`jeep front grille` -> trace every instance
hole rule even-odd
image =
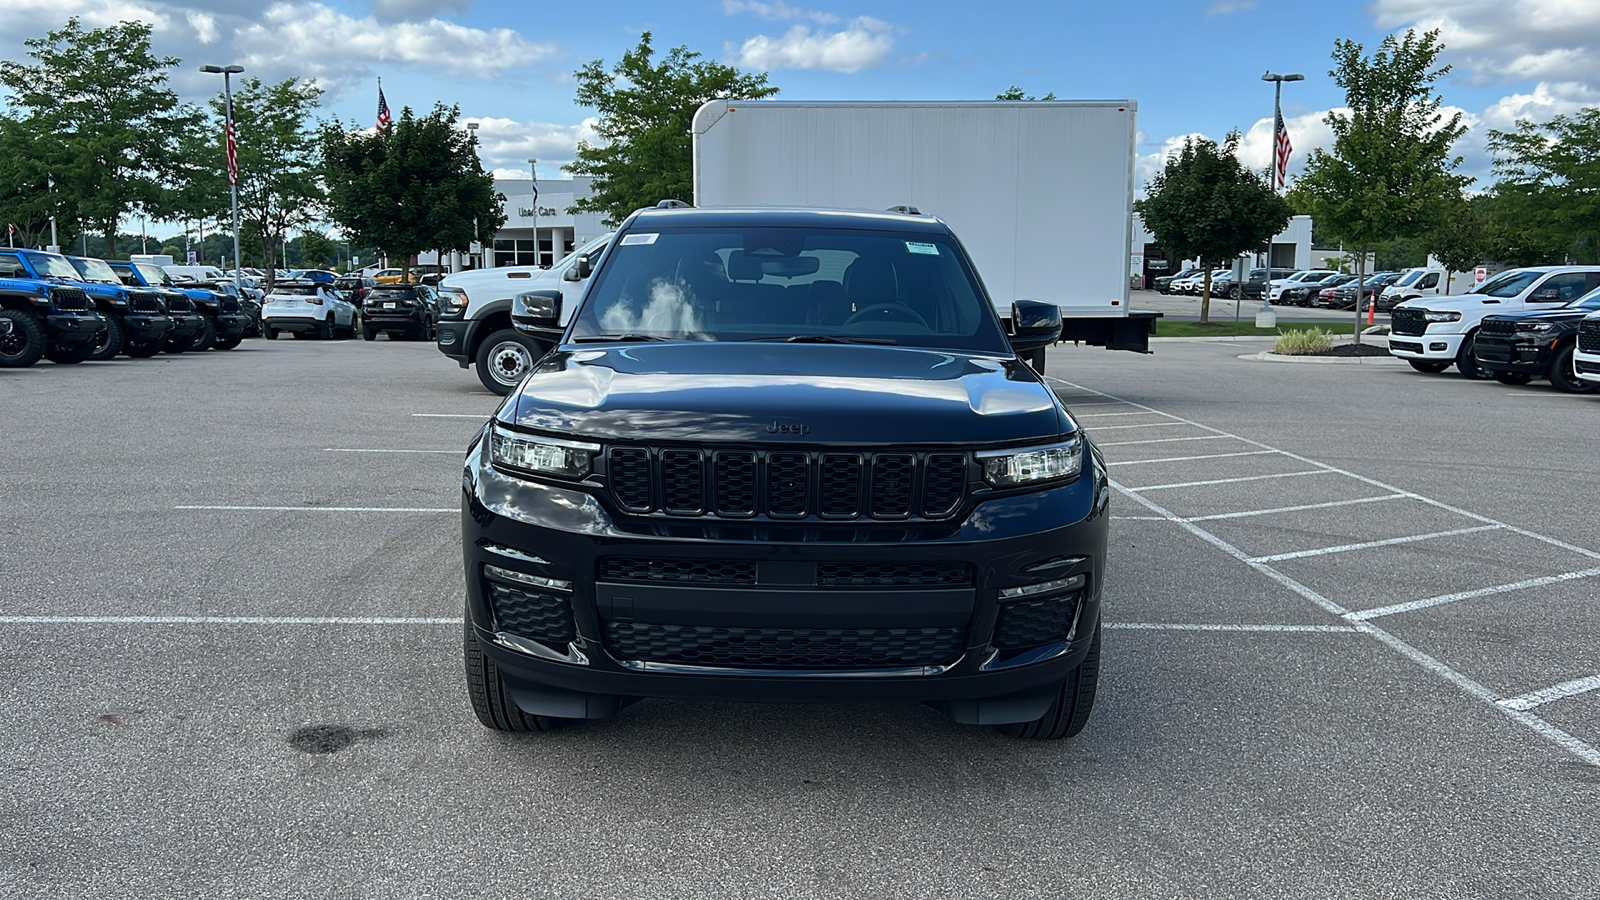
[[[151,292],[145,291],[130,291],[129,296],[129,311],[134,313],[151,314],[160,314],[163,310],[159,296]]]
[[[945,518],[955,513],[964,499],[969,475],[966,454],[891,450],[869,452],[810,450],[713,450],[618,446],[610,448],[605,458],[612,497],[623,510],[637,514],[662,513],[675,516],[714,516],[729,518],[803,519],[812,516],[827,520]]]
[[[1487,318],[1482,321],[1479,332],[1486,335],[1510,335],[1516,332],[1516,321]]]
[[[173,295],[168,302],[170,312],[187,314],[195,312],[195,306],[192,300],[186,296],[180,295]]]
[[[66,287],[52,287],[49,292],[50,299],[54,308],[61,311],[90,311],[93,307],[87,293],[81,289]]]

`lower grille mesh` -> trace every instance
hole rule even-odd
[[[608,649],[619,659],[734,668],[856,669],[919,667],[938,665],[954,659],[962,651],[962,628],[832,629],[797,629],[670,625],[610,622],[605,625]]]
[[[1002,605],[995,628],[994,645],[1002,649],[1024,649],[1036,647],[1066,639],[1078,607],[1080,593],[1012,603]]]
[[[565,596],[552,593],[489,582],[487,586],[496,623],[501,630],[547,644],[562,645],[574,640],[575,632],[570,604]]]
[[[1578,338],[1578,348],[1585,353],[1600,353],[1600,321],[1584,321],[1580,327]]]

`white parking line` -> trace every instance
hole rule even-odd
[[[1157,427],[1182,427],[1183,423],[1173,422],[1159,422],[1155,423],[1145,423],[1126,425],[1094,426],[1094,433],[1112,430]]]
[[[459,512],[459,508],[398,508],[376,507],[335,507],[313,506],[250,506],[228,505],[182,505],[173,507],[177,510],[246,511],[307,511],[330,512],[386,512],[421,513]]]
[[[1363,629],[1353,626],[1343,625],[1278,625],[1256,624],[1150,623],[1119,623],[1107,622],[1105,627],[1112,629],[1127,630],[1165,630],[1209,632],[1313,633],[1362,633]]]
[[[1231,453],[1213,454],[1140,460],[1114,461],[1107,463],[1112,466],[1120,466],[1180,462],[1260,455],[1272,455],[1275,451],[1256,450]]]
[[[411,413],[411,417],[442,418],[463,418],[485,420],[489,419],[492,414],[484,414],[480,415],[468,414],[446,414],[424,413]]]
[[[1400,499],[1410,499],[1407,495],[1398,493],[1389,495],[1274,508],[1230,513],[1212,514],[1203,516],[1189,517],[1186,521],[1194,522],[1252,517],[1280,513],[1319,509],[1386,501]]]
[[[1159,415],[1166,416],[1167,414],[1158,412],[1142,411],[1136,411],[1134,412],[1098,413],[1088,413],[1075,416],[1075,418],[1093,418],[1116,417],[1146,415]]]
[[[1303,558],[1380,547],[1391,546],[1494,530],[1500,530],[1500,526],[1486,525],[1467,528],[1342,545],[1317,549],[1298,551],[1255,557],[1255,562],[1270,562]]]
[[[1205,435],[1194,437],[1184,437],[1114,442],[1095,442],[1098,447],[1123,446],[1203,440],[1226,439],[1227,435]]]
[[[1591,766],[1600,767],[1600,750],[1528,711],[1501,705],[1499,696],[1484,685],[1367,620],[1360,619],[1355,614],[1270,565],[1255,560],[1224,539],[1158,505],[1154,501],[1113,481],[1112,485],[1135,502],[1168,519],[1219,550],[1326,611],[1356,623],[1361,633],[1367,634],[1426,671],[1458,687],[1465,695],[1491,706],[1515,722],[1555,744]],[[1600,553],[1485,517],[1288,451],[1178,417],[1171,416],[1222,438],[1228,438],[1266,450],[1276,450],[1288,457],[1419,502],[1556,546],[1593,559],[1600,559]],[[1111,395],[1091,390],[1052,376],[1046,376],[1059,383],[1114,400]],[[1553,577],[1558,580],[1600,574],[1599,569]],[[1501,586],[1500,591],[1533,585]]]
[[[1350,613],[1345,617],[1355,621],[1364,621],[1375,618],[1418,610],[1460,601],[1560,583],[1568,581],[1600,576],[1600,567],[1537,578],[1506,584],[1448,594]]]
[[[1218,479],[1155,485],[1140,487],[1123,487],[1127,491],[1137,492],[1247,482],[1281,478],[1328,474],[1326,470],[1318,469],[1313,470]]]
[[[1593,691],[1600,690],[1600,674],[1586,677],[1562,683],[1516,697],[1500,700],[1498,704],[1507,709],[1525,711],[1558,700],[1576,696]]]
[[[0,624],[27,625],[97,625],[101,624],[124,625],[403,625],[461,625],[463,620],[460,616],[447,618],[415,617],[285,617],[263,616],[82,616],[14,616],[0,615]]]
[[[376,449],[354,448],[324,448],[323,452],[370,453],[417,454],[444,454],[465,455],[465,450],[399,449]]]

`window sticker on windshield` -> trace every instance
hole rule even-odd
[[[620,243],[625,246],[632,245],[649,245],[654,244],[658,236],[658,233],[632,233],[624,236]]]
[[[931,243],[911,242],[908,241],[904,243],[908,251],[913,254],[934,255],[939,255],[939,251],[937,245]]]

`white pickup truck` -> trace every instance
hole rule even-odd
[[[1407,360],[1415,370],[1431,373],[1442,372],[1454,363],[1466,378],[1477,379],[1488,377],[1473,358],[1472,345],[1480,322],[1487,315],[1557,307],[1569,302],[1600,285],[1600,266],[1525,267],[1505,271],[1476,287],[1472,292],[1457,296],[1427,296],[1405,300],[1391,311],[1390,354]]]
[[[503,395],[513,389],[559,338],[559,333],[549,335],[545,340],[515,330],[511,320],[512,297],[531,290],[558,290],[564,294],[560,324],[564,329],[588,280],[588,275],[613,236],[609,233],[582,246],[549,269],[527,266],[500,267],[455,273],[444,278],[439,287],[441,317],[437,327],[437,348],[464,368],[475,364],[480,381],[491,391]]]

